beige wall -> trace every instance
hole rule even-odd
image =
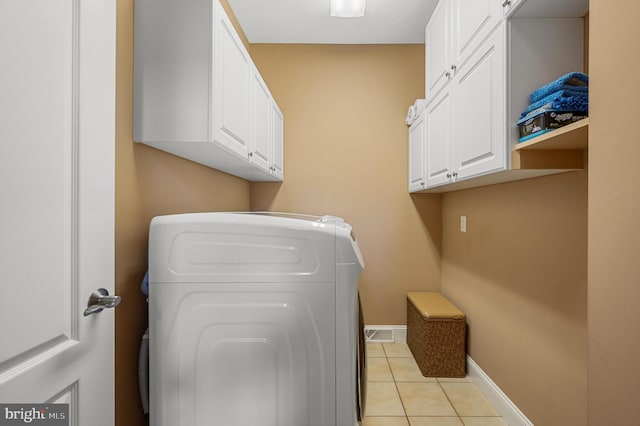
[[[367,263],[361,282],[366,321],[372,324],[403,324],[405,320],[405,292],[414,289],[440,289],[441,204],[439,195],[410,197],[406,190],[407,163],[406,126],[403,121],[407,106],[424,92],[424,46],[251,46],[254,58],[285,114],[285,183],[254,184],[132,142],[132,0],[119,0],[117,39],[116,246],[116,290],[124,299],[116,312],[116,416],[118,425],[141,425],[145,422],[139,406],[137,383],[137,356],[141,336],[147,324],[146,303],[138,288],[145,270],[149,219],[156,215],[192,211],[267,209],[321,214],[330,213],[344,216],[354,225]]]
[[[133,0],[118,0],[117,57],[116,290],[124,299],[116,311],[116,413],[118,425],[144,425],[137,394],[137,350],[146,322],[146,304],[138,288],[146,267],[146,240],[149,220],[153,215],[186,211],[241,209],[281,210],[344,215],[355,227],[368,266],[360,282],[368,324],[404,324],[404,292],[414,289],[439,289],[442,274],[442,289],[469,314],[469,353],[537,425],[584,424],[587,411],[590,425],[634,424],[640,416],[640,382],[639,287],[637,270],[640,233],[634,226],[640,217],[638,158],[640,146],[635,128],[619,124],[634,122],[640,93],[637,84],[612,85],[611,74],[639,68],[633,55],[639,35],[640,5],[630,1],[612,7],[603,0],[591,0],[590,21],[591,122],[589,172],[567,174],[452,193],[442,196],[406,195],[406,127],[402,124],[407,105],[423,94],[423,46],[300,46],[252,45],[250,51],[285,114],[285,182],[281,184],[253,184],[131,142],[132,29]],[[587,178],[588,183],[588,304],[589,360],[586,368],[586,262]],[[459,233],[459,215],[468,216],[468,233]],[[588,409],[585,398],[588,372]]]
[[[576,172],[445,194],[443,198],[443,292],[468,315],[468,353],[479,365],[536,425],[586,425],[587,297],[587,172]],[[467,233],[460,232],[460,215],[467,215]]]
[[[250,51],[251,46],[248,40],[244,31],[240,25],[228,1],[229,0],[219,0],[221,4],[225,10],[231,21],[234,27],[241,39],[247,50]]]
[[[147,308],[145,300],[139,288],[147,266],[147,242],[149,221],[154,215],[198,211],[235,210],[248,210],[250,193],[248,182],[176,157],[143,145],[132,143],[133,0],[118,0],[117,4],[116,137],[115,276],[115,289],[123,301],[116,310],[116,424],[122,426],[141,426],[147,424],[140,405],[137,378],[138,352],[141,338],[147,325]]]
[[[366,268],[359,282],[366,324],[405,324],[405,293],[410,289],[440,289],[440,199],[438,195],[411,198],[407,190],[407,128],[404,122],[407,107],[424,94],[424,45],[337,46],[319,45],[272,45],[254,44],[251,48],[252,56],[285,116],[285,179],[282,184],[264,183],[251,185],[251,207],[255,210],[290,211],[315,214],[332,214],[342,216],[353,225],[366,263]]]
[[[636,1],[617,2],[615,6],[604,0],[590,0],[590,91],[589,228],[589,266],[588,270],[589,290],[589,394],[588,401],[589,425],[631,425],[640,422],[640,307],[640,230],[638,226],[640,219],[640,139],[636,126],[639,111],[640,87],[636,84],[625,84],[624,75],[635,76],[640,66],[637,43],[640,38],[640,3]]]

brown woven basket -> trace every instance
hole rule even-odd
[[[450,319],[444,318],[432,319],[423,317],[407,298],[407,343],[423,375],[427,377],[464,377],[466,373],[466,352],[465,348],[466,330],[466,319]]]

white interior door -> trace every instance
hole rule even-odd
[[[108,0],[1,0],[0,5],[0,197],[3,203],[0,212],[0,351],[0,403],[69,403],[69,425],[105,426],[114,424],[114,319],[112,308],[84,317],[90,292],[103,286],[113,295],[114,155],[115,39],[115,2]]]

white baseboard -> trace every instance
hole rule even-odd
[[[393,342],[404,343],[406,342],[406,325],[365,325],[365,333],[368,334],[375,331],[390,332],[390,337],[389,339],[385,338],[381,340],[376,340],[375,337],[372,339],[367,339],[368,342],[373,343],[379,342],[380,343],[389,343]],[[387,333],[385,337],[389,336]]]
[[[472,378],[476,384],[487,398],[501,415],[504,421],[510,426],[533,426],[533,424],[507,396],[475,362],[472,358],[467,355],[467,375]]]

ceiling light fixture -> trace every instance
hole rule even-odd
[[[364,15],[366,0],[331,0],[331,17],[363,17]]]

